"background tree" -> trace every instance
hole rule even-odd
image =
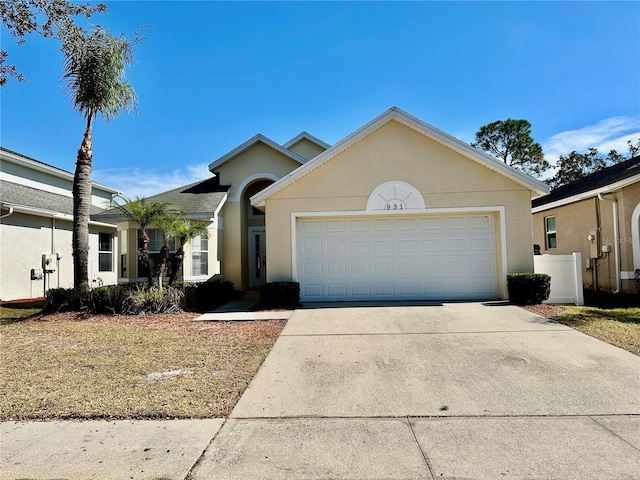
[[[88,289],[88,258],[89,236],[88,226],[91,204],[92,182],[92,125],[99,112],[107,123],[123,110],[131,111],[137,109],[137,99],[133,87],[124,79],[125,69],[133,60],[132,42],[123,37],[114,37],[104,28],[96,26],[89,33],[69,39],[63,43],[62,50],[64,57],[64,71],[63,80],[67,81],[66,92],[71,98],[72,107],[86,119],[85,133],[77,157],[73,186],[73,232],[72,237],[74,265],[74,288],[79,291]]]
[[[471,145],[502,160],[507,164],[533,176],[539,176],[551,166],[544,158],[542,147],[531,138],[531,125],[526,119],[509,119],[504,121],[500,120],[482,126],[476,134],[476,142]]]
[[[183,264],[184,258],[184,246],[199,235],[208,235],[208,230],[206,224],[182,218],[174,220],[169,229],[169,235],[178,241],[178,247],[172,261],[172,268],[168,283],[170,287],[175,280]]]
[[[36,33],[44,37],[54,38],[64,42],[73,37],[85,35],[86,31],[76,24],[73,17],[80,17],[89,18],[95,13],[108,11],[106,7],[102,2],[92,7],[89,3],[84,4],[72,2],[65,0],[1,0],[0,5],[0,17],[4,25],[13,36],[18,38],[17,42],[20,46],[26,41],[24,37],[32,33]],[[15,65],[7,64],[8,52],[2,48],[0,52],[0,86],[5,85],[9,77],[13,77],[20,81],[26,80],[22,74],[17,71]]]
[[[149,237],[146,229],[152,224],[161,224],[166,221],[167,217],[174,217],[180,214],[179,210],[176,206],[166,202],[147,201],[146,199],[138,197],[134,199],[129,199],[122,196],[117,196],[123,203],[114,202],[112,206],[125,216],[128,220],[138,224],[139,228],[138,243],[138,262],[147,278],[149,287],[153,286],[153,277],[149,260]]]
[[[573,150],[568,156],[560,156],[556,164],[557,173],[547,181],[550,187],[554,189],[577,180],[585,176],[626,160],[637,155],[640,150],[640,138],[635,144],[630,141],[627,142],[629,153],[628,155],[619,154],[616,150],[611,150],[606,157],[600,156],[596,148],[589,148],[587,152],[581,154]]]

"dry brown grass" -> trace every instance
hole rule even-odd
[[[572,328],[638,355],[640,355],[640,308],[626,308],[606,309],[594,307],[556,306],[539,305],[524,308],[557,321]]]
[[[10,323],[0,327],[2,346],[0,354],[0,420],[67,418],[202,418],[227,416],[243,392],[284,326],[281,321],[220,323],[193,321],[197,314],[129,316],[84,316],[72,313],[32,317],[25,321]]]

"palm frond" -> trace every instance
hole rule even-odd
[[[122,196],[115,197],[123,202],[121,203],[113,202],[112,206],[125,216],[128,219],[139,224],[141,229],[144,230],[152,223],[156,223],[160,224],[167,221],[167,218],[176,218],[184,214],[176,205],[166,202],[149,201],[139,196],[132,200]]]
[[[123,110],[137,112],[137,97],[132,86],[125,78],[125,69],[134,61],[133,44],[123,36],[115,37],[102,27],[96,26],[85,35],[79,34],[70,37],[63,42],[62,50],[64,55],[63,74],[62,80],[68,82],[65,89],[71,100],[72,108],[90,121],[100,112],[107,123]]]

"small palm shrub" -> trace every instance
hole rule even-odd
[[[511,274],[507,275],[507,280],[510,302],[519,305],[528,305],[539,304],[548,299],[550,294],[550,286],[551,278],[548,274],[528,273],[520,273],[516,274]]]
[[[121,313],[130,315],[134,315],[160,313],[177,313],[181,311],[184,297],[184,293],[180,290],[172,287],[166,287],[161,290],[154,287],[151,288],[139,287],[129,292],[123,304]]]

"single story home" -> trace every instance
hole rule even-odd
[[[169,201],[177,204],[193,219],[208,223],[209,236],[193,243],[186,253],[183,274],[186,280],[206,279],[218,274],[242,290],[258,287],[265,282],[282,281],[300,282],[302,301],[390,300],[411,299],[507,299],[506,274],[533,271],[531,200],[548,193],[548,186],[397,108],[393,107],[332,146],[305,132],[281,145],[259,133],[209,165],[212,178],[150,197],[153,201]],[[119,281],[141,280],[133,253],[136,249],[137,227],[107,211],[91,218],[117,225],[122,257]],[[163,232],[153,229],[151,252],[159,252]]]
[[[569,254],[579,251],[583,260],[582,271],[583,285],[588,290],[633,294],[639,293],[640,280],[635,277],[640,274],[640,155],[606,168],[553,190],[548,196],[532,201],[534,243],[540,245],[541,254]]]
[[[4,301],[43,297],[46,290],[59,287],[73,288],[72,230],[73,214],[72,186],[74,174],[5,148],[0,147],[0,299]],[[92,286],[115,284],[117,280],[115,256],[118,248],[115,226],[97,221],[90,221],[89,281]],[[94,182],[92,190],[92,212],[99,213],[111,200],[117,190]]]
[[[550,192],[546,185],[497,159],[397,108],[393,107],[270,185],[264,185],[250,197],[251,206],[265,212],[266,281],[299,281],[302,301],[391,300],[418,299],[459,300],[508,298],[506,279],[508,273],[533,271],[531,200]]]

